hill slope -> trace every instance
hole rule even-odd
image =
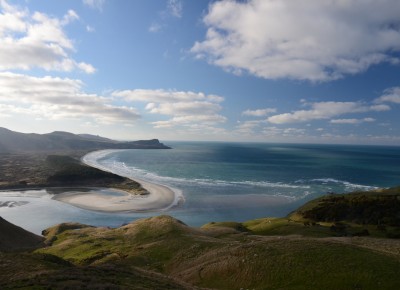
[[[44,245],[43,242],[44,238],[33,234],[19,227],[12,224],[0,217],[0,251],[11,251],[38,248]]]
[[[0,153],[36,152],[62,151],[71,150],[88,150],[111,149],[169,149],[169,147],[161,143],[156,139],[125,142],[116,141],[102,137],[85,134],[78,135],[66,132],[57,131],[46,134],[28,134],[16,132],[4,128],[0,128]]]
[[[356,192],[344,194],[334,194],[320,197],[307,203],[287,216],[282,218],[262,218],[241,223],[237,222],[212,222],[202,226],[205,228],[214,228],[225,227],[255,234],[270,235],[279,235],[298,234],[306,236],[319,237],[326,237],[335,236],[339,237],[348,236],[372,236],[382,238],[400,238],[400,187],[392,188],[366,192]]]
[[[222,289],[374,289],[394,289],[400,286],[397,270],[400,266],[400,253],[386,253],[383,248],[370,246],[377,239],[365,238],[360,245],[352,245],[350,240],[330,238],[310,238],[290,235],[286,236],[272,237],[246,234],[229,228],[197,229],[189,227],[168,215],[139,220],[116,229],[87,227],[80,225],[75,229],[62,224],[44,231],[51,245],[39,252],[58,256],[76,265],[85,266],[114,265],[125,269],[138,268],[148,271],[154,271],[199,287]],[[400,243],[396,240],[391,241],[395,241],[394,248],[398,247]]]

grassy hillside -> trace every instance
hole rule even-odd
[[[231,222],[216,223],[212,222],[203,226],[203,228],[210,228],[227,227],[249,233],[265,235],[284,235],[295,234],[314,237],[345,236],[370,236],[384,238],[400,238],[400,187],[366,192],[356,192],[345,194],[334,194],[321,197],[307,203],[284,218],[264,218],[248,221],[243,223]]]
[[[192,229],[170,216],[160,216],[138,221],[116,229],[85,227],[72,228],[60,225],[46,231],[45,235],[52,241],[50,247],[37,251],[61,257],[75,265],[88,266],[111,265],[124,268],[131,267],[160,273],[200,287],[223,289],[361,289],[397,289],[400,285],[398,274],[400,267],[400,254],[394,250],[400,246],[398,240],[391,240],[397,243],[379,247],[374,246],[376,239],[363,238],[361,245],[355,245],[348,239],[302,237],[298,236],[266,236],[252,235],[235,230],[231,227],[215,227],[204,229]],[[391,246],[393,251],[387,251]]]
[[[106,290],[115,289],[146,289],[150,290],[159,289],[194,289],[170,278],[156,274],[129,267],[121,267],[117,265],[104,265],[83,267],[74,265],[56,256],[38,253],[4,253],[0,252],[0,289],[33,289],[37,290],[58,289],[102,289]]]

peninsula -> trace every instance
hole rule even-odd
[[[78,135],[60,131],[47,134],[27,134],[15,132],[4,128],[0,128],[0,182],[0,190],[14,189],[68,187],[109,187],[124,190],[134,194],[147,194],[147,191],[139,183],[129,179],[85,165],[80,160],[84,155],[92,151],[106,149],[171,149],[156,139],[125,142],[112,140],[107,138],[86,134]]]

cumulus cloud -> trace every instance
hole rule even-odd
[[[372,111],[379,111],[377,112],[387,111],[391,110],[391,107],[385,104],[381,104],[377,105],[373,105],[370,107]]]
[[[345,114],[354,113],[360,113],[372,111],[381,111],[383,108],[375,106],[370,106],[360,102],[318,102],[310,104],[312,109],[308,110],[303,110],[295,111],[291,113],[287,113],[275,115],[268,118],[268,122],[275,124],[295,123],[302,122],[312,121],[313,120],[330,119],[333,117]]]
[[[373,118],[368,118],[358,119],[353,118],[349,119],[335,119],[330,121],[330,123],[335,124],[359,124],[367,122],[373,122],[376,120]]]
[[[122,98],[126,101],[131,102],[146,102],[145,109],[150,113],[168,116],[172,117],[168,120],[157,121],[152,123],[156,128],[164,128],[178,126],[182,126],[191,127],[193,124],[209,126],[225,122],[226,118],[218,113],[222,108],[220,104],[225,98],[215,95],[209,95],[199,92],[167,90],[148,90],[140,89],[136,90],[115,91],[112,96]]]
[[[244,116],[259,117],[263,117],[269,115],[273,113],[276,113],[276,108],[264,108],[266,109],[249,110],[243,111],[242,114]]]
[[[204,40],[195,42],[190,51],[199,58],[204,58],[213,64],[235,73],[246,72],[265,79],[275,79],[284,78],[314,81],[327,81],[337,79],[349,74],[356,74],[367,70],[370,66],[384,62],[398,63],[399,59],[394,56],[400,49],[400,0],[371,0],[361,1],[355,0],[339,1],[301,0],[254,0],[242,1],[222,0],[213,2],[203,20],[208,29]]]
[[[57,119],[74,118],[85,119],[89,118],[101,123],[108,123],[131,122],[141,117],[134,108],[123,106],[115,106],[109,103],[109,99],[93,94],[84,93],[82,90],[83,83],[78,80],[46,76],[47,77],[35,77],[7,72],[0,72],[0,98],[2,111],[7,109],[9,113],[20,113],[32,115],[48,119]]]
[[[391,103],[400,104],[400,87],[392,87],[394,88],[390,88],[384,91],[384,93],[382,96],[375,100],[376,103],[382,103],[386,102]]]
[[[74,51],[74,45],[72,40],[68,38],[64,31],[64,26],[80,18],[75,11],[70,10],[60,19],[49,16],[43,13],[37,12],[30,13],[28,10],[23,10],[9,4],[5,1],[0,1],[0,70],[20,69],[27,70],[34,68],[41,68],[47,70],[70,71],[77,69],[87,73],[91,73],[95,72],[95,68],[90,64],[83,62],[78,62],[71,58],[69,54]]]

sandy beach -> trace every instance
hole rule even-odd
[[[68,191],[54,196],[53,199],[67,203],[83,209],[106,212],[144,212],[169,209],[179,202],[178,194],[173,190],[166,186],[149,182],[141,179],[136,178],[132,180],[142,184],[140,185],[150,193],[146,195],[134,195],[121,190],[109,188],[94,188],[89,191]],[[108,171],[88,157],[93,156],[106,154],[112,150],[105,150],[103,151],[96,151],[83,156],[82,161],[88,165],[99,169]]]
[[[94,188],[88,192],[74,191],[68,191],[54,196],[53,199],[67,203],[83,209],[106,212],[143,212],[168,209],[174,205],[175,197],[175,193],[170,189],[162,185],[154,184],[140,180],[141,181],[136,180],[150,193],[147,195],[133,195],[124,191],[115,189]]]

